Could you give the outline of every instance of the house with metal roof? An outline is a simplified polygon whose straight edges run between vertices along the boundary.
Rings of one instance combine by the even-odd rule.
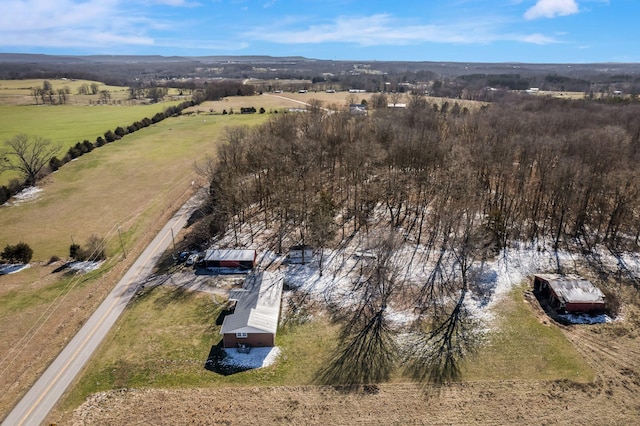
[[[242,289],[232,290],[229,296],[229,301],[234,304],[233,313],[229,314],[224,318],[221,330],[223,337],[223,344],[224,348],[251,347],[267,347],[274,346],[280,311],[283,286],[283,275],[264,271],[247,276]]]
[[[601,313],[605,311],[606,307],[605,297],[601,290],[592,284],[590,281],[574,275],[567,275],[546,274],[534,276],[534,291],[543,297],[548,298],[551,305],[558,313]]]

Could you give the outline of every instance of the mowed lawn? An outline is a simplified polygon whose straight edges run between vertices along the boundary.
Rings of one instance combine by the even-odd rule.
[[[67,257],[72,239],[82,245],[92,233],[108,240],[110,248],[118,248],[117,231],[118,225],[127,245],[151,225],[150,220],[194,188],[191,183],[198,180],[193,166],[208,154],[214,155],[220,135],[225,126],[252,125],[267,119],[268,115],[235,115],[198,117],[194,115],[171,118],[129,135],[120,140],[97,149],[67,164],[38,185],[42,190],[36,200],[9,207],[0,208],[0,246],[24,241],[34,249],[34,261],[46,261],[52,256]]]
[[[273,366],[226,376],[204,369],[210,348],[221,340],[220,326],[215,323],[224,306],[224,298],[167,287],[159,287],[146,292],[132,303],[83,374],[64,404],[66,410],[73,410],[91,393],[120,388],[136,388],[260,386],[298,386],[316,383],[317,374],[331,356],[336,347],[337,325],[329,323],[324,315],[308,321],[279,329],[277,343],[281,349],[281,356]],[[567,379],[579,382],[588,382],[594,380],[594,373],[556,326],[541,324],[522,297],[523,288],[519,288],[507,296],[487,337],[487,344],[481,348],[476,356],[468,359],[462,365],[462,381],[532,380],[558,380]],[[393,383],[404,383],[409,380],[398,370],[392,379]]]
[[[106,390],[124,388],[142,388],[256,386],[265,385],[289,386],[313,383],[315,374],[330,355],[335,343],[336,327],[322,319],[296,324],[278,330],[277,342],[282,352],[276,364],[267,368],[251,370],[227,376],[204,369],[211,347],[221,342],[220,325],[216,325],[220,313],[226,305],[224,298],[170,287],[160,287],[147,291],[133,301],[96,353],[63,404],[66,409],[73,409],[83,402],[88,394]]]

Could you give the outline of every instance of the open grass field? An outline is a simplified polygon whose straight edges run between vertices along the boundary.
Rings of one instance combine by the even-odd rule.
[[[59,105],[55,106],[45,105],[34,105],[16,106],[0,105],[0,147],[9,139],[17,134],[24,133],[30,136],[38,136],[50,140],[61,147],[59,158],[65,155],[70,147],[86,139],[94,143],[97,137],[119,126],[125,127],[146,117],[150,118],[154,115],[179,102],[174,101],[148,105],[117,106],[113,105],[86,106],[72,105]],[[0,184],[4,184],[18,175],[8,172],[0,176]]]
[[[282,351],[281,358],[274,366],[226,376],[206,370],[204,365],[212,345],[217,344],[221,339],[216,321],[224,306],[225,298],[188,292],[180,288],[157,287],[142,294],[125,313],[109,340],[105,343],[63,405],[68,410],[76,408],[92,393],[124,388],[168,388],[262,386],[312,386],[316,374],[331,355],[337,331],[323,315],[310,322],[281,329],[277,339]],[[594,372],[557,328],[540,323],[522,297],[522,288],[514,292],[499,315],[500,329],[489,335],[489,343],[480,349],[478,356],[468,361],[461,379],[467,381],[526,380],[573,380],[581,382],[593,381]],[[398,374],[392,382],[403,383],[407,380]]]
[[[0,397],[0,413],[5,413],[51,361],[116,283],[119,278],[169,217],[199,186],[194,164],[208,153],[215,155],[215,147],[225,126],[258,123],[267,116],[234,114],[230,116],[198,117],[194,115],[171,118],[127,136],[121,140],[93,151],[68,164],[39,184],[42,190],[37,199],[13,206],[0,206],[0,247],[24,241],[34,249],[34,256],[31,268],[19,273],[0,277],[0,388],[5,390]],[[107,240],[110,259],[97,273],[71,278],[53,271],[60,264],[44,265],[53,256],[67,258],[72,240],[83,245],[92,233]],[[117,230],[119,225],[128,256],[123,260]]]
[[[271,368],[221,377],[203,368],[210,348],[219,341],[218,327],[214,325],[220,306],[211,297],[159,287],[138,298],[125,313],[65,401],[47,420],[60,424],[342,424],[360,422],[376,424],[470,423],[515,424],[564,423],[631,424],[640,422],[640,364],[640,318],[634,304],[621,322],[609,325],[564,327],[549,322],[523,296],[522,289],[515,291],[496,313],[502,327],[491,335],[476,357],[463,370],[463,381],[437,389],[407,383],[400,377],[367,393],[347,393],[339,389],[310,385],[312,378],[330,352],[334,330],[321,320],[285,329],[277,337],[285,355]],[[39,198],[16,206],[0,208],[0,246],[16,242],[17,237],[34,247],[34,259],[44,264],[52,255],[67,257],[71,237],[82,245],[92,233],[108,239],[110,260],[100,271],[82,276],[69,276],[54,271],[57,265],[36,264],[21,273],[0,277],[0,389],[0,419],[4,416],[84,322],[171,214],[199,186],[193,163],[213,152],[225,126],[262,123],[269,115],[219,115],[224,107],[256,106],[262,101],[266,110],[290,107],[319,95],[310,93],[280,98],[264,95],[202,104],[200,113],[168,119],[92,152],[65,166],[42,183]],[[121,229],[128,255],[125,260],[120,252],[117,227]],[[72,412],[89,393],[93,393],[81,407]]]
[[[633,355],[639,350],[637,322],[610,325],[561,327],[542,316],[523,298],[523,288],[515,289],[497,314],[499,325],[511,325],[491,333],[489,342],[465,368],[462,381],[438,387],[408,383],[400,377],[362,393],[312,385],[313,374],[330,353],[332,330],[320,319],[281,333],[278,340],[284,354],[275,366],[224,377],[203,368],[209,347],[220,339],[214,324],[219,308],[210,296],[179,293],[172,289],[158,288],[137,302],[122,318],[118,329],[96,357],[65,402],[48,420],[62,424],[114,424],[144,422],[149,423],[194,424],[344,424],[358,422],[369,424],[504,424],[561,423],[630,424],[640,419],[640,405],[635,396],[640,387],[640,367],[633,364]],[[86,402],[72,413],[84,394],[93,392]],[[612,347],[611,343],[620,332],[626,335]]]
[[[225,126],[255,123],[265,119],[267,115],[233,115],[208,117],[186,116],[168,119],[129,135],[123,139],[96,149],[66,165],[39,184],[43,190],[37,199],[14,206],[0,208],[0,245],[4,246],[19,238],[34,248],[34,261],[46,261],[52,256],[67,257],[71,237],[81,245],[92,233],[114,242],[118,224],[127,241],[135,240],[135,233],[145,230],[139,228],[138,221],[152,207],[159,212],[191,187],[191,182],[197,179],[193,165],[208,152],[214,154],[219,135]]]
[[[323,107],[339,110],[346,110],[353,99],[360,103],[363,99],[370,102],[372,93],[361,93],[353,94],[345,91],[333,93],[327,93],[323,91],[315,92],[311,91],[306,93],[265,93],[261,95],[242,97],[231,97],[218,101],[205,102],[188,110],[219,114],[224,110],[232,109],[237,112],[242,107],[254,107],[259,110],[262,106],[268,112],[276,110],[285,110],[289,108],[304,108],[312,100],[319,100]],[[477,110],[486,103],[481,102],[456,99],[426,97],[427,102],[441,105],[447,101],[450,107],[457,101],[461,107],[466,107],[471,110]],[[409,103],[409,97],[405,95],[399,99],[397,103]]]
[[[69,88],[69,93],[67,103],[69,105],[88,105],[99,100],[99,94],[93,95],[78,95],[78,89],[83,85],[98,84],[98,93],[103,90],[108,90],[112,100],[116,102],[126,100],[129,95],[129,91],[127,87],[115,86],[110,86],[100,82],[87,80],[63,79],[47,79],[51,84],[54,91],[61,89]],[[26,79],[24,80],[0,80],[0,105],[32,105],[36,102],[32,94],[32,88],[43,88],[44,79]],[[39,99],[38,103],[43,103]]]
[[[225,376],[205,369],[204,365],[211,348],[221,340],[220,327],[216,322],[225,305],[226,298],[185,291],[181,288],[159,287],[140,295],[118,323],[117,328],[103,344],[96,356],[72,391],[64,405],[70,411],[82,403],[89,394],[112,389],[153,387],[158,388],[262,386],[269,385],[292,386],[312,383],[314,373],[328,356],[333,344],[334,329],[322,321],[303,324],[281,330],[278,338],[283,351],[279,362],[272,367]]]

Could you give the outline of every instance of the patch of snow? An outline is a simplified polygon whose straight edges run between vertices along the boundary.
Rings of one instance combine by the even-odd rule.
[[[0,275],[6,275],[16,273],[22,270],[30,267],[30,264],[8,264],[4,265],[0,265]]]
[[[44,191],[40,188],[36,187],[28,187],[12,197],[12,198],[3,205],[8,206],[15,206],[21,204],[25,202],[32,201],[38,198],[40,193],[40,192]]]
[[[221,362],[223,365],[245,369],[252,369],[266,367],[274,364],[280,353],[280,347],[252,347],[249,353],[239,353],[236,349],[230,348],[224,349],[226,356]]]
[[[568,323],[573,324],[599,324],[608,323],[613,321],[608,315],[604,314],[599,315],[577,314],[565,314],[561,315],[558,315],[558,318]]]
[[[79,272],[87,273],[96,270],[100,267],[103,262],[102,261],[98,262],[94,261],[75,261],[68,264],[69,269]]]

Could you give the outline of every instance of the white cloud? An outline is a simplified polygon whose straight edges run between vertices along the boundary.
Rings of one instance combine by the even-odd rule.
[[[150,46],[155,42],[148,32],[166,25],[162,21],[150,19],[135,12],[135,2],[123,0],[58,0],[54,2],[49,0],[10,0],[3,3],[3,12],[0,16],[0,46],[17,46],[70,47],[94,47],[98,49],[107,46],[133,45]],[[181,0],[155,0],[165,3],[184,6],[192,4]]]
[[[525,19],[530,20],[541,18],[553,18],[559,16],[564,16],[579,13],[579,8],[576,0],[538,0],[536,4],[527,10],[524,15]]]
[[[559,42],[555,39],[541,34],[533,34],[527,35],[521,38],[520,41],[528,43],[541,45],[557,43]]]
[[[484,44],[496,41],[516,41],[528,43],[545,44],[558,42],[553,38],[539,34],[507,34],[498,32],[496,28],[500,26],[500,22],[489,19],[480,19],[442,24],[417,24],[397,19],[388,14],[378,14],[365,17],[339,17],[329,23],[318,25],[312,25],[302,29],[290,29],[285,26],[294,24],[295,20],[291,20],[275,28],[258,28],[249,36],[259,37],[263,40],[283,44],[291,44],[306,43],[316,44],[329,42],[354,44],[364,46],[387,45],[415,45],[427,42],[461,44]]]

